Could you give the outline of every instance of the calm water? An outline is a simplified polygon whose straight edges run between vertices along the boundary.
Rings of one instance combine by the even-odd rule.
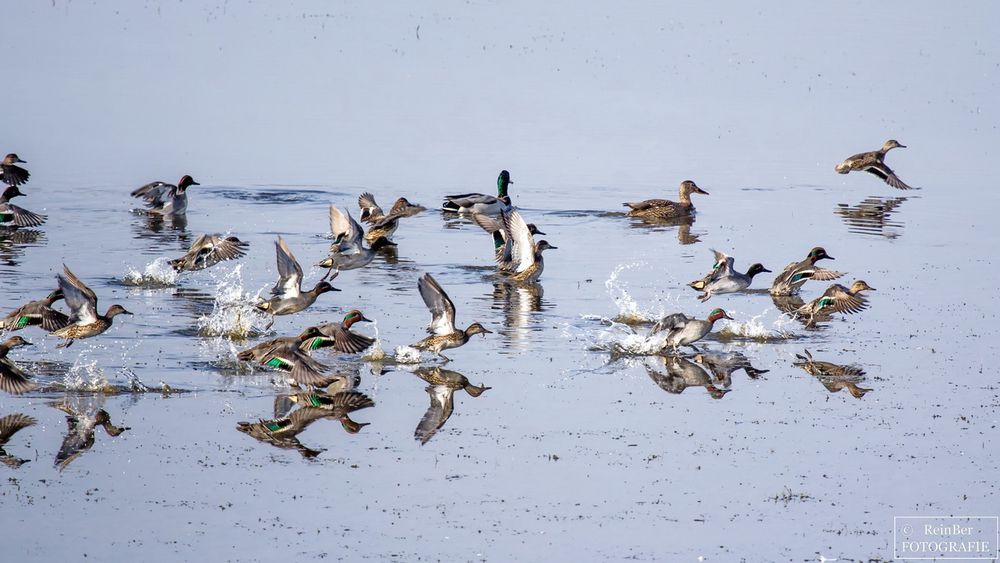
[[[39,422],[13,436],[6,451],[30,462],[2,470],[0,541],[16,560],[269,560],[298,556],[346,559],[541,559],[794,560],[892,558],[892,516],[997,514],[998,313],[992,269],[999,199],[991,175],[999,139],[997,107],[1000,43],[992,29],[996,7],[895,4],[753,8],[739,4],[710,11],[698,4],[621,11],[576,5],[449,3],[433,9],[404,4],[374,9],[362,3],[297,2],[282,8],[239,2],[96,6],[61,2],[7,6],[8,29],[0,40],[18,75],[5,85],[5,147],[26,159],[33,176],[18,204],[50,216],[39,232],[0,241],[3,312],[48,292],[65,262],[98,293],[100,310],[117,301],[135,313],[103,335],[57,351],[57,340],[33,329],[21,333],[36,345],[11,354],[50,390],[0,398],[0,414],[25,413]],[[263,444],[235,430],[238,422],[273,417],[275,398],[289,392],[267,373],[238,366],[234,352],[264,339],[341,318],[352,307],[372,318],[386,362],[317,355],[339,373],[354,373],[376,406],[351,415],[369,426],[349,435],[334,421],[318,421],[299,436],[317,458]],[[337,277],[336,288],[304,312],[267,323],[234,313],[275,283],[274,239],[284,237],[314,284],[324,272],[311,266],[327,255],[329,203],[357,211],[356,196],[367,189],[387,208],[400,195],[432,209],[400,224],[397,254]],[[714,248],[729,252],[742,270],[757,260],[776,272],[819,244],[837,259],[828,265],[872,284],[871,309],[812,330],[782,316],[766,292],[716,296],[703,305],[685,284],[705,274]],[[479,321],[497,333],[450,352],[449,368],[492,388],[477,398],[456,392],[453,417],[423,446],[413,435],[430,402],[424,381],[391,359],[395,348],[422,339],[429,316],[415,288],[421,273],[432,272],[455,301],[459,325]],[[539,288],[511,288],[493,278],[491,241],[475,224],[434,211],[444,193],[491,190],[501,167],[512,171],[514,202],[554,246]],[[715,306],[735,316],[704,348],[744,354],[762,375],[715,382],[696,365],[640,355],[647,321],[677,310],[703,317]],[[156,259],[177,257],[202,232],[230,232],[251,243],[247,258],[170,280]],[[186,225],[158,225],[132,212],[131,189],[154,179],[174,181],[186,172],[195,176]],[[694,224],[650,227],[621,216],[621,201],[676,196],[676,185],[689,176],[705,189]],[[98,429],[93,447],[61,467],[54,463],[67,429],[62,404],[91,413],[103,407],[126,432],[113,438]],[[900,177],[921,191],[898,193],[867,174],[836,175],[834,163],[893,137],[908,145],[887,158]],[[866,377],[836,392],[792,363],[807,348],[818,360],[857,365]],[[249,329],[248,341],[211,335],[219,329]],[[129,389],[135,377],[152,392],[95,393]],[[816,297],[827,284],[809,283],[802,297]]]

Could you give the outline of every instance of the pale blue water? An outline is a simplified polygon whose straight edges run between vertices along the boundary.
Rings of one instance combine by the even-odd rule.
[[[109,395],[57,391],[0,397],[0,416],[22,411],[39,422],[14,436],[5,449],[30,463],[2,469],[0,541],[15,560],[268,560],[298,556],[346,559],[554,560],[643,559],[733,561],[891,558],[893,515],[996,515],[997,329],[993,267],[998,199],[991,177],[997,143],[998,47],[994,7],[919,4],[598,6],[471,3],[433,5],[298,2],[278,7],[253,3],[113,5],[22,3],[6,7],[5,144],[27,161],[32,177],[17,204],[50,216],[38,239],[0,242],[1,310],[47,294],[65,262],[98,293],[101,309],[117,301],[133,312],[108,333],[63,350],[37,329],[21,333],[37,345],[11,354],[43,383],[59,382],[70,367],[92,364],[111,384],[126,385],[125,367],[147,384],[192,392]],[[387,208],[398,195],[432,208],[400,225],[398,259],[339,274],[334,292],[303,313],[277,319],[268,336],[290,334],[358,307],[375,321],[385,351],[420,340],[429,316],[416,290],[417,276],[432,272],[457,305],[459,325],[478,320],[497,333],[450,352],[450,368],[492,388],[477,399],[458,391],[453,416],[425,446],[412,436],[429,403],[425,383],[404,369],[319,354],[338,371],[356,372],[377,406],[351,415],[368,426],[352,436],[333,421],[319,421],[299,436],[305,446],[326,450],[312,461],[238,433],[235,423],[271,417],[276,388],[269,373],[238,375],[232,352],[250,344],[196,335],[223,283],[252,296],[275,283],[273,239],[285,237],[313,284],[328,247],[326,208],[332,202],[357,214],[356,196],[367,189]],[[829,266],[872,284],[871,308],[815,331],[784,321],[766,293],[722,295],[702,305],[684,284],[705,274],[713,247],[735,255],[739,269],[758,261],[776,272],[818,244],[837,258]],[[608,343],[627,341],[628,329],[606,320],[674,312],[703,316],[722,306],[744,327],[772,338],[708,340],[708,349],[740,351],[767,374],[753,381],[740,371],[721,400],[696,387],[668,395],[649,376],[666,367],[652,358],[610,358]],[[433,211],[444,193],[492,190],[500,168],[511,170],[515,203],[558,249],[547,253],[541,293],[493,285],[491,240],[474,225]],[[178,257],[201,232],[231,232],[251,244],[247,257],[151,290],[124,285],[125,275],[162,257]],[[151,179],[174,181],[187,172],[203,184],[191,189],[187,229],[152,231],[127,193]],[[620,215],[622,201],[675,196],[678,182],[691,178],[712,195],[695,197],[698,217],[690,229],[643,227]],[[60,471],[53,463],[66,429],[64,414],[50,405],[65,400],[94,411],[100,403],[127,432],[114,439],[98,430],[95,445]],[[836,175],[832,166],[850,154],[876,148],[889,137],[909,146],[889,153],[888,164],[919,192],[899,193],[868,174]],[[829,391],[791,362],[806,348],[820,360],[859,365],[867,372],[863,399]],[[900,198],[887,224],[848,224],[836,210],[872,198]],[[816,297],[827,284],[809,283],[802,297]]]

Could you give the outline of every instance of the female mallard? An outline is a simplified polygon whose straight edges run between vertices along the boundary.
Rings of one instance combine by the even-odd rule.
[[[330,323],[314,327],[320,334],[302,342],[301,347],[303,351],[310,351],[321,348],[332,347],[339,352],[346,353],[361,353],[374,343],[375,339],[350,331],[351,326],[358,322],[373,322],[366,318],[360,310],[354,309],[347,313],[341,323]]]
[[[513,259],[513,239],[507,236],[506,231],[499,221],[488,215],[476,214],[472,218],[483,230],[492,235],[495,248],[495,257],[498,273],[513,273],[517,265]],[[528,230],[530,235],[546,235],[533,224],[527,224]]]
[[[511,200],[508,194],[508,186],[513,183],[507,170],[502,170],[497,179],[497,197],[476,193],[472,193],[446,196],[442,207],[443,211],[458,213],[466,213],[495,215],[501,211],[509,211],[511,207]]]
[[[331,203],[329,210],[331,232],[334,237],[334,241],[331,245],[331,255],[320,262],[318,266],[328,268],[332,271],[349,270],[364,267],[372,261],[378,250],[385,247],[396,245],[384,237],[380,237],[369,247],[365,246],[363,240],[365,236],[364,230],[356,220],[350,215],[349,211],[345,213]]]
[[[148,205],[147,213],[161,215],[180,215],[186,213],[187,203],[186,189],[191,186],[200,184],[189,175],[184,175],[176,185],[168,184],[161,181],[156,181],[140,187],[131,192],[131,197],[142,198]]]
[[[10,350],[19,347],[33,345],[20,336],[13,336],[0,345],[0,389],[11,394],[21,394],[30,391],[35,388],[35,384],[31,382],[27,375],[11,360],[7,357]]]
[[[18,186],[11,186],[6,188],[0,197],[0,227],[36,227],[42,225],[48,218],[44,215],[36,214],[18,206],[9,203],[10,199],[26,195],[19,191]]]
[[[852,155],[834,168],[839,174],[846,174],[852,171],[863,171],[868,172],[880,178],[892,187],[903,190],[914,189],[899,179],[893,171],[883,162],[888,151],[894,148],[907,148],[894,139],[889,139],[879,150]]]
[[[174,269],[180,271],[195,271],[205,269],[215,265],[222,261],[232,260],[245,257],[245,249],[250,245],[234,236],[227,236],[202,234],[194,241],[185,255],[169,262]]]
[[[478,322],[473,323],[463,331],[458,330],[455,325],[455,308],[453,303],[435,279],[430,274],[426,274],[418,280],[418,289],[426,305],[432,314],[432,319],[427,329],[432,335],[412,345],[414,349],[431,351],[435,353],[445,360],[450,360],[440,351],[463,346],[474,334],[488,334],[493,332],[486,329]]]
[[[819,281],[830,281],[842,277],[844,273],[826,269],[815,266],[816,262],[822,259],[828,259],[833,260],[822,247],[814,247],[803,261],[789,264],[775,279],[769,292],[773,296],[786,296],[797,295],[805,282],[811,279]]]
[[[697,350],[693,343],[701,339],[711,331],[715,322],[721,319],[734,320],[722,308],[716,308],[710,314],[706,320],[692,319],[681,313],[676,313],[665,317],[655,324],[649,333],[650,337],[661,334],[664,339],[664,348],[669,347],[676,351],[680,346],[689,346]]]
[[[63,348],[69,346],[77,339],[89,338],[100,334],[106,331],[112,326],[113,318],[120,314],[133,315],[119,304],[111,305],[105,315],[98,315],[97,310],[97,295],[88,287],[64,264],[64,273],[56,276],[65,300],[71,311],[67,325],[50,334],[67,340],[57,347]]]
[[[16,165],[18,163],[27,163],[21,159],[14,153],[9,153],[0,163],[0,181],[9,186],[17,186],[25,184],[30,177],[30,173],[25,169]]]
[[[61,312],[52,308],[53,303],[64,298],[61,289],[56,289],[43,299],[30,302],[18,308],[0,320],[0,331],[16,331],[29,326],[41,326],[43,330],[50,332],[60,329],[68,324],[68,316]]]
[[[710,195],[701,189],[692,180],[684,180],[679,187],[679,202],[661,199],[653,199],[636,202],[627,202],[622,205],[631,208],[626,216],[647,219],[667,219],[691,215],[696,211],[690,199],[690,194],[694,193]]]
[[[548,249],[558,249],[544,240],[535,243],[529,226],[517,211],[500,212],[500,220],[504,233],[504,239],[511,242],[510,254],[511,272],[507,278],[515,282],[528,284],[536,282],[540,277],[544,269],[543,252]]]
[[[692,282],[688,286],[705,292],[698,298],[703,302],[709,300],[713,294],[733,293],[746,289],[752,282],[754,276],[763,272],[771,272],[759,263],[752,264],[745,274],[739,272],[734,269],[734,259],[719,251],[712,250],[716,258],[713,270],[700,280]]]
[[[358,203],[361,210],[360,220],[370,225],[364,236],[365,240],[372,244],[380,238],[390,240],[397,229],[399,219],[412,216],[426,209],[423,206],[412,204],[405,198],[398,198],[387,215],[385,214],[371,193],[365,192],[359,196]]]
[[[858,313],[868,307],[867,299],[858,294],[863,291],[876,291],[863,280],[855,280],[849,288],[839,284],[833,284],[819,297],[799,308],[796,312],[799,317],[808,317],[810,321],[820,316],[826,316],[836,311],[843,314]]]
[[[292,337],[280,337],[262,343],[237,353],[237,358],[241,361],[245,361],[287,372],[291,380],[296,384],[319,388],[325,387],[339,378],[335,375],[328,375],[323,373],[327,368],[302,350],[302,345],[310,339],[322,335],[316,327],[310,327],[298,336]]]
[[[326,281],[319,281],[312,290],[302,291],[301,286],[303,275],[301,267],[282,238],[278,237],[276,244],[276,257],[279,279],[271,291],[273,297],[256,305],[256,309],[275,315],[284,315],[291,314],[304,310],[315,302],[319,295],[332,291],[341,291],[332,286]]]

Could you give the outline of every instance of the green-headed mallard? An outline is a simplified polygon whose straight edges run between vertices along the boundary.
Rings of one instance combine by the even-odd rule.
[[[497,179],[497,197],[478,193],[471,193],[445,196],[445,200],[441,209],[448,212],[497,215],[500,211],[510,211],[512,204],[508,192],[509,185],[513,183],[507,170],[502,170]]]

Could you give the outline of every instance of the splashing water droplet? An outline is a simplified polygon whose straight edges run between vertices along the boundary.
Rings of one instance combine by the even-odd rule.
[[[159,258],[146,265],[141,272],[130,265],[122,280],[125,285],[137,287],[152,288],[163,288],[175,286],[178,276],[178,272],[171,267],[167,258]]]
[[[259,300],[259,293],[252,295],[244,291],[241,265],[237,265],[219,281],[214,290],[215,298],[212,312],[208,315],[201,317],[197,320],[198,331],[201,336],[219,336],[236,339],[244,339],[263,334],[267,331],[270,318],[256,309],[255,305]]]

